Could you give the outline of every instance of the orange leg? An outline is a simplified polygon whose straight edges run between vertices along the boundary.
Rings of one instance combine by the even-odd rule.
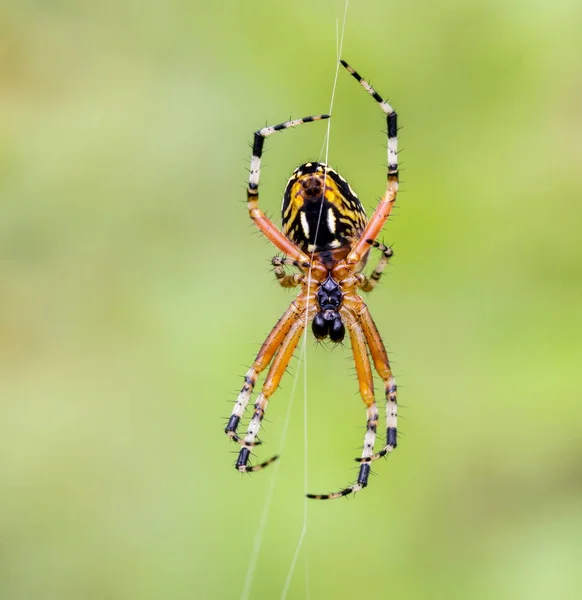
[[[284,288],[296,287],[306,280],[304,275],[297,273],[287,274],[283,267],[284,265],[291,266],[301,269],[309,268],[309,263],[304,263],[302,264],[297,261],[278,256],[274,256],[271,262],[274,268],[275,275],[279,284]]]
[[[247,193],[247,204],[250,217],[269,240],[287,256],[302,263],[309,262],[309,258],[278,229],[259,207],[259,195],[258,191],[261,159],[265,138],[279,131],[306,123],[329,118],[328,114],[321,114],[262,128],[254,134],[254,139]]]
[[[398,186],[397,179],[391,182],[389,174],[388,188],[377,207],[358,242],[354,245],[347,258],[347,263],[356,267],[368,251],[370,245],[379,234],[388,218],[396,198]]]
[[[339,498],[361,490],[367,486],[370,469],[370,459],[373,455],[379,414],[374,396],[373,379],[366,343],[365,335],[360,325],[351,312],[343,310],[342,317],[348,329],[359,383],[360,394],[367,407],[367,424],[362,453],[362,462],[356,483],[335,493],[325,494],[308,494],[309,498],[322,500]]]
[[[232,439],[242,445],[248,444],[237,435],[237,428],[243,415],[252,393],[258,376],[269,364],[278,348],[280,347],[293,324],[301,315],[301,311],[296,304],[297,299],[289,307],[279,320],[262,345],[252,365],[246,374],[244,380],[244,384],[238,397],[227,425],[224,432]],[[261,442],[255,441],[254,446]]]
[[[366,305],[362,302],[362,308],[360,314],[360,320],[370,351],[376,370],[383,381],[384,385],[386,401],[386,444],[382,450],[374,455],[355,459],[360,462],[367,463],[374,461],[393,451],[397,445],[397,386],[394,379],[385,347],[377,328],[372,318]]]
[[[244,446],[240,451],[234,467],[241,472],[254,472],[262,469],[276,460],[278,455],[258,465],[252,466],[247,465],[250,455],[250,447],[256,444],[255,440],[259,430],[269,399],[276,390],[297,346],[305,327],[304,313],[296,318],[287,333],[274,358],[261,392],[255,404],[253,416],[249,424],[244,441]]]

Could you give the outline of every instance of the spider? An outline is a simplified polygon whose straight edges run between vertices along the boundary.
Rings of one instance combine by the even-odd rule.
[[[282,231],[260,210],[258,189],[261,158],[265,139],[274,133],[303,124],[330,118],[330,114],[320,114],[265,127],[255,132],[247,193],[249,215],[261,231],[284,255],[272,258],[275,276],[282,287],[300,287],[299,293],[266,338],[244,379],[244,383],[224,432],[241,447],[234,468],[247,473],[261,470],[276,460],[277,456],[254,466],[248,464],[251,450],[261,443],[257,437],[268,402],[278,386],[306,326],[310,323],[316,340],[329,339],[336,344],[343,340],[347,329],[350,339],[361,396],[367,411],[367,424],[359,470],[355,483],[335,493],[306,495],[314,499],[335,499],[359,491],[367,486],[372,463],[397,447],[397,389],[385,348],[377,328],[358,290],[369,292],[375,288],[392,253],[391,249],[376,240],[394,205],[398,188],[397,145],[397,115],[389,104],[345,61],[341,60],[343,66],[375,100],[386,115],[388,165],[386,190],[369,221],[359,199],[345,179],[325,163],[308,162],[295,169],[286,186],[282,206]],[[384,385],[386,404],[386,443],[379,452],[373,453],[379,416],[375,398],[369,354]],[[270,364],[270,370],[254,405],[254,411],[245,436],[239,437],[237,430],[259,375]],[[372,246],[383,254],[369,277],[362,273]],[[284,266],[293,267],[298,271],[291,274],[286,272]]]

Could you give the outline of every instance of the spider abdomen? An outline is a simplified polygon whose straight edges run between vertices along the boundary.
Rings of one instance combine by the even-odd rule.
[[[364,229],[367,221],[365,211],[357,196],[346,181],[334,170],[323,163],[309,162],[298,167],[293,173],[285,189],[282,207],[282,222],[284,235],[306,252],[323,252],[351,246]]]
[[[329,274],[327,278],[321,285],[316,295],[320,310],[315,316],[312,325],[312,330],[315,337],[319,340],[325,339],[328,335],[332,342],[337,343],[341,342],[344,338],[345,334],[345,327],[338,311],[342,301],[343,295],[337,282]]]

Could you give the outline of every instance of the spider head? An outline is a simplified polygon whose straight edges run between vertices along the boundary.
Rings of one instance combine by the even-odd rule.
[[[282,222],[284,234],[305,252],[322,252],[344,247],[350,247],[364,229],[367,220],[365,212],[357,196],[346,181],[335,171],[324,163],[310,162],[297,167],[293,173],[285,189],[282,207]]]

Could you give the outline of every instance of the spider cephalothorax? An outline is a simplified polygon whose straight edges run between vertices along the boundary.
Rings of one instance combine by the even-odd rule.
[[[326,280],[320,284],[319,288],[316,294],[316,298],[320,309],[313,319],[312,328],[315,337],[319,340],[325,339],[329,335],[331,341],[338,343],[343,341],[345,334],[345,327],[342,321],[339,311],[343,296],[339,283],[334,280],[330,273]]]
[[[392,451],[397,446],[397,389],[383,342],[359,290],[370,291],[374,289],[392,253],[391,249],[376,241],[395,201],[398,188],[397,143],[397,117],[391,106],[345,62],[341,61],[346,70],[372,95],[386,115],[388,136],[388,163],[387,188],[369,221],[357,196],[346,181],[334,170],[320,162],[306,162],[294,171],[285,189],[282,207],[282,232],[267,218],[258,205],[260,164],[265,138],[276,132],[305,123],[330,118],[326,113],[263,128],[255,133],[247,196],[249,215],[263,233],[285,256],[275,256],[272,261],[276,277],[283,287],[300,287],[299,293],[268,336],[248,372],[225,431],[230,438],[242,446],[235,465],[239,472],[259,471],[275,460],[276,456],[254,467],[248,464],[252,448],[260,444],[257,437],[268,402],[278,386],[307,324],[311,321],[313,334],[320,340],[329,337],[332,342],[342,342],[347,329],[351,343],[361,396],[367,408],[367,424],[358,476],[356,483],[332,494],[307,495],[317,499],[339,498],[367,487],[372,462]],[[386,403],[386,444],[375,454],[374,447],[379,416],[375,399],[370,357],[383,384]],[[259,374],[270,364],[269,372],[254,405],[253,415],[243,439],[237,433],[238,426],[248,404]],[[376,267],[368,277],[361,272],[372,247],[379,249],[382,255]],[[294,267],[299,271],[291,274],[285,272],[284,266]]]

